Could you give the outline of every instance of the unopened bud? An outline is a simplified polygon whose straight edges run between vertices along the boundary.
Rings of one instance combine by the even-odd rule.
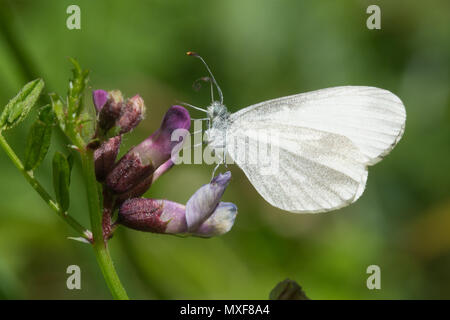
[[[108,98],[105,104],[101,108],[99,112],[98,120],[98,124],[101,131],[105,134],[115,125],[116,121],[120,118],[122,113],[123,99],[122,92],[115,90],[108,92]]]
[[[139,95],[135,95],[135,96],[129,99],[123,108],[121,117],[118,121],[119,133],[122,134],[129,132],[137,126],[144,117],[145,109],[144,101]]]
[[[97,180],[101,182],[103,181],[114,166],[117,155],[119,151],[122,137],[119,135],[108,140],[102,143],[99,148],[94,151],[95,171]]]

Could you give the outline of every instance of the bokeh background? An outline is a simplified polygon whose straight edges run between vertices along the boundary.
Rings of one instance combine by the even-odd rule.
[[[427,2],[411,1],[282,1],[240,0],[187,2],[179,0],[137,1],[48,1],[0,0],[0,106],[4,106],[27,81],[40,76],[46,81],[46,91],[65,94],[70,73],[69,57],[76,57],[84,67],[91,70],[91,89],[120,89],[128,96],[138,93],[144,96],[149,114],[140,127],[127,137],[122,152],[146,137],[156,129],[166,109],[178,99],[203,106],[210,100],[207,87],[197,92],[192,89],[192,81],[207,74],[198,60],[185,56],[187,49],[201,53],[211,66],[223,90],[227,106],[233,111],[263,100],[338,85],[371,85],[391,90],[403,100],[407,111],[406,132],[399,144],[385,160],[371,168],[366,191],[357,203],[332,213],[319,215],[298,215],[285,213],[267,204],[257,193],[238,168],[232,166],[233,179],[223,199],[237,204],[240,211],[234,227],[226,236],[211,239],[181,238],[120,229],[111,242],[112,254],[120,276],[131,297],[141,299],[265,299],[276,283],[286,278],[295,279],[312,299],[413,299],[450,298],[450,40],[450,4],[447,0]],[[106,299],[110,296],[91,250],[87,245],[68,240],[74,234],[41,200],[26,182],[1,149],[0,151],[0,298],[40,299]],[[194,191],[209,180],[213,166],[183,165],[173,169],[159,180],[146,195],[185,203]],[[78,164],[74,170],[70,214],[88,225],[84,188]],[[22,158],[30,120],[7,134],[7,138]],[[66,267],[72,264],[80,265],[82,272],[82,291],[66,290]],[[366,268],[373,263],[381,267],[381,290],[368,290]],[[66,9],[72,3],[81,7],[81,30],[68,30]],[[381,30],[368,30],[366,9],[372,3],[381,7]],[[36,174],[51,191],[51,172],[49,157]],[[66,145],[61,134],[55,134],[50,154]]]

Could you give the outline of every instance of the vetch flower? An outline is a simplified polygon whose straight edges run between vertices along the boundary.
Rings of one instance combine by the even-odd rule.
[[[122,157],[106,178],[106,186],[116,194],[122,194],[129,191],[151,176],[157,168],[170,159],[172,150],[176,146],[185,138],[180,136],[179,141],[172,141],[171,137],[174,130],[181,129],[185,129],[187,134],[190,127],[190,117],[188,111],[184,108],[180,106],[172,106],[166,113],[159,129],[148,138],[132,149]]]
[[[185,235],[192,235],[202,237],[210,237],[224,234],[232,228],[237,214],[237,208],[233,203],[219,202],[231,178],[231,173],[228,172],[224,174],[220,174],[209,183],[201,187],[189,200],[186,206],[167,200],[162,200],[138,198],[129,199],[122,204],[119,210],[118,223],[137,230],[158,233]]]

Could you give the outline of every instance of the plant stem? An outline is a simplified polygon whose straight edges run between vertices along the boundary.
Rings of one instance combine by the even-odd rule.
[[[103,209],[102,220],[103,236],[105,241],[108,241],[112,236],[112,217],[114,210],[114,198],[106,188],[104,186],[103,191]]]
[[[84,148],[80,151],[82,163],[83,173],[86,185],[87,196],[94,242],[93,245],[97,260],[110,291],[114,298],[122,300],[128,299],[125,289],[123,287],[117,274],[110,256],[107,243],[103,236],[102,219],[102,213],[100,203],[99,194],[97,186],[97,181],[95,175],[93,152],[90,148]]]
[[[2,147],[13,163],[17,168],[23,175],[28,182],[35,190],[53,211],[54,211],[67,223],[84,238],[91,242],[92,236],[91,232],[84,227],[73,218],[66,213],[68,212],[63,212],[59,206],[57,202],[55,202],[49,194],[43,187],[34,177],[32,172],[26,171],[22,163],[10,146],[0,131],[0,146]]]

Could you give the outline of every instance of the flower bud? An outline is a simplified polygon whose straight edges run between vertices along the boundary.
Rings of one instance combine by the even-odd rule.
[[[172,106],[167,112],[159,129],[149,137],[122,157],[106,178],[106,184],[110,190],[117,194],[122,194],[130,190],[141,182],[149,177],[157,168],[171,157],[171,150],[181,141],[171,141],[172,132],[177,129],[185,129],[187,134],[190,124],[190,117],[188,111],[184,108],[180,106]]]
[[[231,172],[227,172],[219,175],[212,179],[210,183],[203,186],[195,192],[193,196],[188,201],[186,205],[186,216],[188,228],[191,232],[194,230],[210,216],[219,203],[222,196],[231,178]]]
[[[108,99],[108,93],[104,90],[94,90],[93,93],[93,99],[94,105],[98,114],[100,111],[106,103]]]
[[[135,95],[135,96],[129,99],[123,108],[122,113],[117,125],[119,129],[119,133],[122,134],[129,132],[137,126],[144,117],[145,109],[144,101],[139,95]]]
[[[103,96],[98,97],[97,103],[94,99],[94,103],[96,103],[96,109],[98,105],[100,107],[99,116],[98,123],[99,127],[105,135],[113,126],[114,126],[116,122],[120,117],[122,113],[123,99],[122,92],[116,90],[108,92],[108,98],[106,102],[101,108],[101,102],[102,102]]]
[[[104,180],[113,167],[115,163],[116,158],[120,148],[121,141],[122,139],[120,135],[108,140],[102,143],[99,148],[94,151],[95,171],[97,180],[101,182]]]

